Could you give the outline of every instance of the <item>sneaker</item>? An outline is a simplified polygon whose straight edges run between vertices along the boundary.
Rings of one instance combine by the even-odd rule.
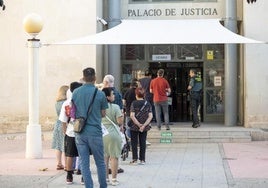
[[[168,126],[167,125],[166,130],[170,130],[170,127]]]
[[[116,186],[119,185],[119,181],[115,180],[117,179],[112,179],[111,184],[112,186]]]
[[[200,124],[195,124],[191,127],[196,128],[200,127]]]
[[[141,160],[139,164],[141,165],[145,165],[145,161]]]
[[[146,140],[146,144],[147,146],[151,145],[151,143]]]
[[[82,176],[81,179],[81,183],[80,181],[81,185],[82,185],[86,184],[84,182],[84,180]]]
[[[106,181],[107,185],[111,185],[111,181],[108,179],[106,179]]]
[[[73,183],[73,178],[72,174],[67,174],[66,180],[66,184],[70,185],[71,184]]]
[[[161,126],[159,126],[157,127],[159,131],[161,130]]]
[[[81,175],[81,170],[79,168],[76,173],[77,175]]]
[[[133,160],[129,163],[132,165],[137,165],[137,163],[138,165],[137,160]]]
[[[123,173],[125,171],[121,168],[118,168],[117,174],[118,173]]]

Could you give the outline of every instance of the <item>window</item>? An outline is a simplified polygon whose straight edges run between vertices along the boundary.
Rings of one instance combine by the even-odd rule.
[[[121,45],[121,59],[124,60],[144,60],[145,56],[144,47],[144,45]]]
[[[202,45],[200,44],[192,44],[187,45],[183,44],[184,45],[178,45],[177,48],[177,53],[178,59],[185,60],[183,59],[189,60],[193,60],[197,59],[201,60],[203,57]]]
[[[149,46],[149,59],[153,60],[152,59],[153,55],[166,55],[170,56],[171,59],[170,60],[174,59],[174,45],[153,45]],[[159,61],[161,61],[160,59]]]
[[[212,90],[207,90],[205,94],[206,100],[207,101],[206,108],[206,113],[209,114],[223,114],[224,112],[223,102],[224,90],[222,89],[214,89]]]
[[[224,64],[222,63],[207,63],[205,71],[206,81],[205,86],[208,87],[223,87],[224,85]]]
[[[209,44],[207,47],[207,52],[211,52],[212,58],[209,58],[207,57],[208,60],[220,60],[224,59],[224,45],[222,44]]]

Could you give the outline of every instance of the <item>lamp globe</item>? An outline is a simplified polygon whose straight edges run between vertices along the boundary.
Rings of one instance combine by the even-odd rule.
[[[35,13],[30,13],[32,14],[29,14],[24,18],[23,22],[24,30],[28,33],[35,36],[36,35],[41,32],[41,31],[43,27],[43,20],[41,16]]]

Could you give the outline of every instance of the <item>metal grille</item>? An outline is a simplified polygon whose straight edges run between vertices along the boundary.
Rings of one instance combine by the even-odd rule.
[[[152,59],[152,55],[158,54],[159,55],[167,54],[171,55],[171,59],[174,59],[174,45],[152,45],[150,46],[149,47],[149,53],[150,59]]]
[[[194,60],[192,59],[197,59],[201,60],[203,58],[203,54],[202,45],[200,44],[193,44],[189,45],[178,45],[177,49],[177,53],[178,59],[186,59],[190,60],[190,59]]]
[[[144,47],[144,45],[121,45],[121,59],[124,60],[144,60],[145,56]]]
[[[223,114],[224,112],[223,100],[224,90],[222,89],[213,89],[211,90],[207,90],[205,94],[206,100],[206,113],[209,114]]]

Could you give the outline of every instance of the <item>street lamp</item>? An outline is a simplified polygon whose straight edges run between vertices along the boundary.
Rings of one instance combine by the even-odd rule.
[[[39,73],[38,67],[39,61],[39,49],[41,46],[40,39],[35,38],[41,31],[43,27],[43,21],[41,17],[35,13],[31,13],[24,18],[23,22],[24,30],[29,34],[31,38],[27,40],[28,54],[29,58],[28,73],[29,74],[28,79],[28,89],[29,95],[28,93],[29,109],[29,124],[27,125],[26,136],[26,158],[42,158],[42,148],[41,131],[41,127],[39,124],[39,77],[38,73]]]

